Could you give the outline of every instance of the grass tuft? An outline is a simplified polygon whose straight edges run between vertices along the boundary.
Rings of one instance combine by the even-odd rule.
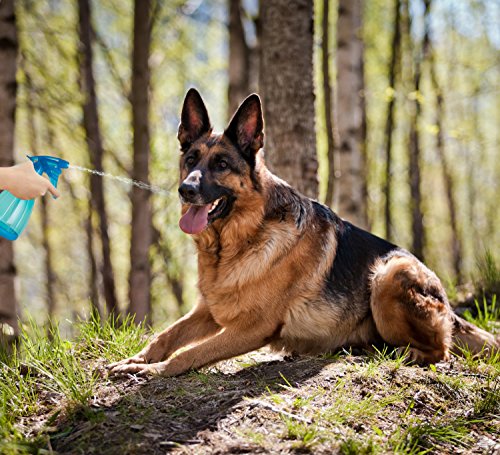
[[[473,353],[468,346],[463,346],[455,345],[456,349],[459,349],[461,356],[457,359],[465,365],[467,369],[475,373],[481,373],[489,375],[498,375],[500,372],[500,352],[496,350],[485,350],[483,347],[483,351],[477,354]]]
[[[479,275],[479,279],[477,280],[484,294],[495,294],[500,292],[500,268],[497,264],[494,256],[491,250],[485,249],[483,256],[477,259],[476,263]]]
[[[111,317],[102,321],[95,315],[88,321],[81,321],[77,323],[77,329],[79,334],[76,345],[80,355],[84,358],[92,360],[103,358],[110,362],[117,361],[124,358],[130,357],[144,347],[147,341],[146,330],[144,324],[135,325],[133,317],[127,316],[118,320]]]
[[[396,432],[393,436],[393,449],[395,453],[416,455],[432,452],[439,453],[439,447],[445,447],[450,445],[456,448],[460,447],[467,448],[471,440],[470,433],[470,426],[472,422],[464,419],[456,419],[454,422],[442,423],[436,421],[428,422],[424,422],[416,419],[409,423],[406,427]]]
[[[340,452],[344,455],[366,455],[375,454],[378,452],[376,443],[371,438],[367,440],[360,439],[352,437],[343,441],[340,445]]]
[[[464,317],[465,319],[483,329],[494,333],[499,331],[500,327],[499,318],[500,320],[500,305],[497,307],[497,298],[496,294],[491,297],[491,302],[489,305],[487,299],[484,295],[483,297],[481,306],[476,298],[475,302],[474,300],[477,314],[475,317],[468,308],[465,312]]]
[[[500,382],[498,378],[497,378],[493,385],[488,384],[479,397],[475,400],[474,405],[474,416],[480,418],[482,417],[500,415]]]
[[[285,424],[287,432],[286,438],[297,441],[294,445],[294,449],[305,449],[310,450],[318,441],[318,431],[314,424],[310,424],[298,421],[281,414],[281,418]]]

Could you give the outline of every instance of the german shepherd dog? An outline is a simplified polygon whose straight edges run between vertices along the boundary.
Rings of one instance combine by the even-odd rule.
[[[474,352],[497,349],[500,345],[493,335],[459,318],[453,313],[442,285],[436,275],[410,253],[343,220],[325,206],[302,195],[266,168],[261,150],[264,140],[261,102],[256,94],[251,95],[240,105],[223,134],[214,134],[201,95],[192,88],[185,97],[178,134],[181,149],[179,194],[182,205],[181,229],[192,236],[197,246],[200,300],[194,309],[160,334],[138,354],[109,366],[111,373],[150,373],[172,376],[261,348],[268,345],[275,350],[289,353],[312,354],[334,351],[344,346],[366,348],[384,342],[392,346],[406,348],[408,359],[418,364],[427,364],[449,359],[453,345],[466,345]]]

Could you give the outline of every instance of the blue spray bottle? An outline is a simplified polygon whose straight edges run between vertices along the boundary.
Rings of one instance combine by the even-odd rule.
[[[17,198],[7,191],[3,191],[0,195],[0,236],[4,237],[9,240],[16,240],[24,229],[32,212],[35,200],[24,200]],[[64,169],[69,168],[69,163],[62,159],[49,156],[27,156],[33,163],[36,172],[41,175],[45,172],[53,185],[57,188],[58,179]]]

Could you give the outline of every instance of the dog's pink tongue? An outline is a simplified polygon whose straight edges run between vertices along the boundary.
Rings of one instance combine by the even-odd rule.
[[[198,206],[193,205],[189,207],[188,211],[182,216],[179,222],[179,226],[185,233],[192,234],[197,234],[201,232],[207,226],[208,222],[208,213],[210,209],[211,203],[206,205]]]

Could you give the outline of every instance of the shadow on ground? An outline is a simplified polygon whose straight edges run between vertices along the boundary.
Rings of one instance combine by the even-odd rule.
[[[250,406],[247,399],[281,390],[286,383],[299,387],[303,382],[316,375],[331,361],[314,358],[291,360],[276,360],[250,365],[232,363],[233,372],[220,371],[195,372],[176,378],[163,378],[111,380],[99,390],[95,403],[90,408],[73,410],[63,417],[50,434],[51,447],[60,454],[155,454],[164,453],[177,447],[200,443],[199,435],[205,430],[216,429],[220,421],[242,406]]]

